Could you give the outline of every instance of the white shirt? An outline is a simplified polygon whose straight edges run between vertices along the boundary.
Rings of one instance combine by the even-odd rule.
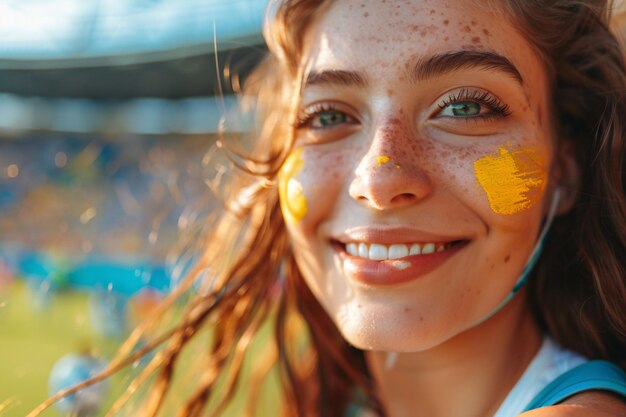
[[[545,337],[541,347],[521,377],[502,403],[493,417],[514,417],[523,412],[525,408],[536,395],[551,382],[564,373],[577,366],[587,361],[587,359],[576,353],[562,348],[558,345],[549,337]]]

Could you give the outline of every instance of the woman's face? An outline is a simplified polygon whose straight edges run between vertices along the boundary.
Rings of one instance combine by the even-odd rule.
[[[465,331],[491,312],[511,292],[534,246],[553,186],[549,182],[553,152],[547,101],[547,78],[538,55],[500,12],[474,2],[433,0],[387,1],[338,0],[325,9],[308,33],[305,60],[307,75],[300,108],[296,147],[280,173],[281,204],[297,260],[306,282],[349,342],[362,349],[414,351],[429,349]]]

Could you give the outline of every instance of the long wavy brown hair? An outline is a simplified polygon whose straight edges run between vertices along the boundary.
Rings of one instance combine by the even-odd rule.
[[[279,206],[276,177],[294,142],[294,126],[303,74],[303,42],[308,26],[330,1],[310,0],[281,0],[271,3],[263,31],[270,51],[246,82],[243,96],[253,99],[259,124],[253,136],[254,148],[245,155],[225,133],[221,145],[236,167],[224,189],[224,208],[206,240],[205,254],[182,287],[168,298],[160,310],[164,313],[191,284],[199,272],[208,268],[214,273],[211,282],[187,306],[177,326],[135,353],[129,353],[141,335],[157,318],[135,331],[108,370],[82,386],[104,379],[157,345],[164,345],[113,407],[109,415],[114,415],[142,384],[150,383],[148,393],[136,415],[154,416],[159,413],[170,390],[181,351],[203,328],[213,332],[199,368],[200,376],[186,399],[177,398],[177,416],[218,415],[231,403],[240,383],[242,365],[250,343],[263,325],[271,325],[273,335],[255,361],[257,366],[245,383],[249,398],[248,415],[252,415],[262,382],[273,368],[280,377],[279,399],[283,416],[344,416],[349,405],[367,408],[380,415],[385,416],[362,352],[347,344],[303,281],[295,263]],[[626,75],[623,53],[609,27],[611,3],[599,0],[492,0],[488,5],[501,9],[541,55],[550,80],[551,114],[556,134],[574,149],[581,177],[579,188],[566,190],[577,195],[573,209],[554,222],[542,256],[528,284],[531,303],[539,323],[559,344],[591,358],[603,358],[626,368],[626,146]],[[75,391],[78,387],[51,398],[35,414],[60,397]]]

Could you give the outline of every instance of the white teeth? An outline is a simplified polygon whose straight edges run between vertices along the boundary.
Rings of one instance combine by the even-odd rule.
[[[396,259],[404,257],[408,255],[409,251],[407,245],[403,244],[394,244],[389,247],[388,256],[389,259]]]
[[[432,254],[436,252],[443,252],[446,248],[446,244],[425,243],[421,244],[416,243],[410,244],[395,244],[387,245],[375,243],[371,244],[350,242],[345,245],[345,250],[349,255],[372,260],[391,260],[404,258],[408,256]]]
[[[421,249],[419,244],[412,244],[410,248],[409,254],[412,255],[416,255],[421,254]]]
[[[426,243],[422,249],[421,255],[422,254],[431,254],[435,252],[435,245],[432,243]]]
[[[358,247],[358,256],[362,258],[369,258],[369,251],[367,245],[364,243],[360,243]]]
[[[371,244],[369,250],[369,259],[372,260],[384,260],[388,259],[388,250],[386,246],[385,245],[377,244]]]

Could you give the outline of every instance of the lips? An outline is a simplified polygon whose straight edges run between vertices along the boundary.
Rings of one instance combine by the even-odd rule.
[[[390,226],[372,227],[368,226],[349,230],[342,234],[339,238],[332,241],[333,246],[342,260],[344,272],[352,279],[361,283],[374,286],[385,286],[401,284],[415,280],[434,270],[465,247],[469,242],[468,238],[457,236],[446,236],[429,233],[410,228]]]

